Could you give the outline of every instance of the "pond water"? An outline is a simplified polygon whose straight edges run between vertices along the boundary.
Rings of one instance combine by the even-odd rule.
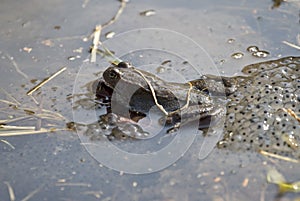
[[[21,200],[29,196],[31,200],[172,200],[212,200],[216,201],[253,200],[299,200],[299,194],[289,193],[278,197],[277,185],[267,184],[266,177],[268,170],[274,168],[281,172],[289,182],[299,181],[300,164],[266,157],[254,151],[236,151],[229,149],[215,149],[204,159],[199,161],[199,153],[204,137],[200,134],[195,136],[188,149],[180,159],[159,171],[146,174],[129,174],[111,169],[95,160],[96,156],[87,151],[81,136],[72,131],[58,131],[35,135],[14,136],[6,137],[0,136],[0,157],[1,161],[0,178],[0,200],[13,200],[9,195],[8,184],[12,187],[16,200]],[[185,1],[181,0],[151,1],[129,1],[118,21],[102,30],[101,40],[119,56],[142,68],[146,68],[152,72],[157,74],[157,65],[171,58],[177,68],[174,74],[167,74],[164,79],[175,79],[180,76],[179,82],[197,78],[199,74],[236,75],[241,74],[241,69],[246,65],[288,56],[299,56],[299,50],[283,43],[285,41],[299,45],[299,16],[300,4],[296,1],[283,2],[279,7],[272,8],[273,2],[268,0],[262,1],[207,1]],[[119,7],[120,2],[104,0],[98,1],[25,1],[19,2],[6,0],[1,3],[0,12],[1,17],[0,46],[1,91],[0,99],[14,102],[17,106],[1,101],[0,119],[11,119],[25,116],[32,111],[38,114],[44,109],[61,114],[63,118],[58,117],[40,121],[30,119],[11,124],[21,126],[35,126],[40,123],[45,128],[65,128],[65,123],[73,121],[72,95],[74,89],[84,90],[81,86],[98,78],[110,64],[99,56],[96,65],[87,63],[92,39],[87,40],[97,24],[102,24],[112,18]],[[41,106],[39,106],[25,93],[40,81],[57,71],[63,66],[67,66],[67,70],[46,84],[38,91],[33,94]],[[143,28],[153,28],[164,33],[159,38],[155,38],[152,33],[146,37],[137,37],[138,33],[131,30],[143,30]],[[266,58],[258,58],[251,55],[246,49],[252,45],[270,53]],[[133,147],[138,150],[138,141],[120,141],[115,144],[125,149]],[[105,42],[105,32],[115,31],[115,37]],[[140,13],[151,9],[155,11],[155,15],[143,17]],[[231,58],[234,53],[242,53],[242,58],[238,59]],[[197,69],[197,73],[189,70],[190,64]],[[161,138],[170,141],[177,136]],[[191,45],[189,38],[201,48]],[[189,64],[181,66],[187,57]],[[184,133],[193,132],[185,128]],[[89,114],[83,114],[85,121]],[[94,118],[92,113],[89,121]]]

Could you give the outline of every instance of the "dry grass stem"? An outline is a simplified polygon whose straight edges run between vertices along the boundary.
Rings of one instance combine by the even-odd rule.
[[[99,199],[100,197],[101,199],[101,195],[104,193],[101,191],[86,191],[81,194],[88,195],[92,195]]]
[[[19,117],[8,119],[0,119],[0,124],[6,124],[13,123],[21,121],[28,120],[34,118],[45,119],[57,121],[67,121],[67,119],[59,113],[44,109],[41,109],[41,113],[38,113],[37,109],[31,108],[24,108],[20,107],[15,110],[14,116],[20,114],[18,115],[23,115],[20,117]],[[0,110],[1,112],[5,114],[10,114],[10,112],[5,111],[6,110],[10,108],[8,107],[9,108],[0,108]],[[27,116],[23,116],[24,115],[24,111],[26,115]],[[1,111],[3,109],[5,110],[3,111]]]
[[[33,93],[41,87],[57,76],[63,72],[68,68],[66,67],[61,68],[59,71],[58,71],[49,77],[45,79],[38,84],[27,92],[26,94],[28,95],[32,95],[32,93]]]
[[[15,98],[5,90],[1,88],[0,90],[8,97],[10,97],[8,98],[15,102],[16,105],[20,105],[21,103],[16,100],[16,98]]]
[[[92,63],[96,62],[96,55],[100,38],[102,27],[101,25],[97,25],[95,28],[93,35],[94,36],[93,41],[93,46],[91,50],[91,55],[90,62],[94,62]]]
[[[6,182],[3,183],[7,186],[10,199],[10,201],[15,201],[15,196],[14,191],[12,187],[9,182],[4,181]]]
[[[31,135],[47,133],[59,131],[63,131],[70,130],[66,128],[60,129],[52,128],[48,129],[44,128],[39,129],[41,130],[30,129],[21,130],[17,129],[7,130],[2,131],[0,128],[0,137],[9,137],[16,136]]]
[[[66,120],[66,118],[62,115],[60,113],[51,111],[52,110],[42,109],[40,110],[41,112],[39,115],[38,110],[39,109],[35,108],[20,107],[17,109],[24,111],[30,111],[34,112],[33,116],[36,116],[40,118],[52,118],[58,120]]]
[[[279,155],[264,151],[263,150],[259,150],[259,153],[265,156],[267,156],[275,158],[286,161],[295,163],[299,163],[300,161],[292,158]]]
[[[25,120],[32,119],[32,117],[30,116],[22,116],[24,117],[19,117],[11,119],[8,119],[0,120],[0,124],[7,124],[14,123]]]
[[[2,99],[0,99],[0,103],[1,102],[5,103],[9,105],[18,106],[19,104],[6,100]]]
[[[90,62],[96,62],[96,53],[98,48],[98,44],[101,44],[100,37],[102,29],[114,23],[119,17],[122,13],[126,5],[126,1],[125,0],[121,0],[121,4],[116,14],[108,21],[102,25],[97,25],[94,30],[94,31],[91,36],[92,38],[93,36],[93,46],[91,50],[91,55]]]
[[[36,128],[32,126],[12,126],[4,125],[0,125],[0,131],[10,131],[14,130],[12,131],[17,130],[33,130]]]
[[[108,49],[100,43],[101,47],[105,50],[103,51],[99,49],[97,49],[96,53],[101,55],[107,59],[110,63],[116,66],[121,62],[123,61],[117,57]],[[110,57],[111,59],[111,60],[109,59]]]
[[[85,183],[59,183],[61,182],[57,183],[54,185],[59,186],[71,186],[86,187],[91,187],[91,184]]]
[[[0,140],[0,142],[2,142],[6,144],[13,149],[15,149],[15,148],[12,144],[5,140]]]
[[[287,45],[296,49],[300,50],[300,46],[298,46],[289,42],[285,41],[283,41],[281,42]]]
[[[126,5],[126,0],[121,0],[121,4],[116,14],[107,22],[102,25],[103,29],[104,28],[114,23],[119,17],[122,13]]]
[[[31,192],[25,197],[20,201],[28,201],[36,194],[41,190],[42,186],[40,186],[40,187]]]

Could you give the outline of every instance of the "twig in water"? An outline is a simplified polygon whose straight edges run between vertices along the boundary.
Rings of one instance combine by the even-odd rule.
[[[58,71],[49,77],[45,79],[38,84],[27,92],[26,94],[28,95],[32,95],[32,93],[33,93],[45,84],[60,74],[68,68],[66,67],[61,68],[59,71]]]
[[[99,49],[97,49],[97,53],[102,55],[104,57],[111,63],[116,66],[121,62],[123,61],[117,57],[108,49],[103,45],[101,44],[103,43],[100,43],[101,47],[105,50],[104,51]],[[109,57],[113,59],[110,60]]]
[[[34,130],[35,128],[36,127],[30,126],[14,126],[4,125],[0,125],[0,131],[4,131],[19,130]]]
[[[102,25],[103,29],[104,28],[114,23],[119,17],[122,13],[126,5],[126,0],[121,0],[121,4],[116,14],[107,22]]]
[[[58,182],[54,185],[57,186],[72,186],[87,187],[91,187],[91,184],[87,183],[79,183],[81,182],[75,183],[60,183]]]
[[[40,187],[31,192],[25,197],[20,201],[27,201],[31,199],[34,195],[40,191],[43,186],[40,186]]]
[[[21,116],[23,117],[18,117],[11,119],[3,119],[1,120],[0,118],[0,126],[2,124],[6,124],[15,123],[16,122],[25,120],[33,118],[30,116]]]
[[[8,189],[10,200],[11,201],[15,201],[15,196],[14,191],[12,187],[9,182],[6,182],[5,180],[4,185],[5,183]]]
[[[281,42],[287,45],[296,49],[300,50],[300,46],[298,46],[289,42],[285,41],[283,41]]]
[[[6,144],[13,149],[15,149],[15,148],[12,144],[5,140],[0,140],[0,142],[2,142]]]
[[[295,163],[299,163],[300,161],[298,160],[283,156],[275,154],[261,150],[259,150],[259,153],[265,156],[268,156],[279,159],[286,161]]]
[[[0,98],[0,102],[6,103],[8,105],[18,107],[18,104],[14,103],[13,102],[1,99]]]
[[[90,62],[96,62],[96,54],[98,47],[98,43],[99,45],[100,38],[102,27],[101,25],[97,25],[95,28],[95,30],[93,34],[94,35],[93,42],[93,46],[91,52],[91,57]]]
[[[121,4],[116,14],[108,21],[102,25],[96,25],[96,26],[93,33],[92,33],[91,37],[93,37],[93,46],[91,50],[91,55],[90,62],[96,62],[96,53],[98,48],[98,44],[101,44],[100,37],[102,29],[114,23],[119,17],[122,13],[126,5],[126,0],[121,0]]]
[[[94,198],[98,198],[98,199],[102,197],[100,196],[104,193],[101,191],[86,191],[81,194],[88,195],[92,195],[96,197]]]
[[[30,130],[28,129],[29,130],[24,129],[26,130],[19,130],[5,131],[2,133],[0,128],[0,137],[9,137],[13,136],[28,135],[40,134],[52,132],[67,130],[70,130],[68,129],[58,129],[52,128],[50,129],[42,128],[39,130],[38,131],[34,128]]]

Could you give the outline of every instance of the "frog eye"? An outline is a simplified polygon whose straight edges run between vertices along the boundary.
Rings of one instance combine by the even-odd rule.
[[[118,75],[115,71],[110,71],[109,73],[109,77],[112,79],[116,79]]]

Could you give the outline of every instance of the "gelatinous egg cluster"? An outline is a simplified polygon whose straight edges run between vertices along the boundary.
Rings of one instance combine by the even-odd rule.
[[[287,156],[300,159],[300,124],[295,115],[300,115],[300,57],[288,57],[281,59],[254,64],[247,66],[241,71],[248,76],[233,77],[237,80],[238,86],[237,90],[233,94],[229,95],[225,125],[225,134],[223,138],[218,144],[219,148],[226,147],[233,150],[252,150],[259,151],[261,150],[276,154]]]

